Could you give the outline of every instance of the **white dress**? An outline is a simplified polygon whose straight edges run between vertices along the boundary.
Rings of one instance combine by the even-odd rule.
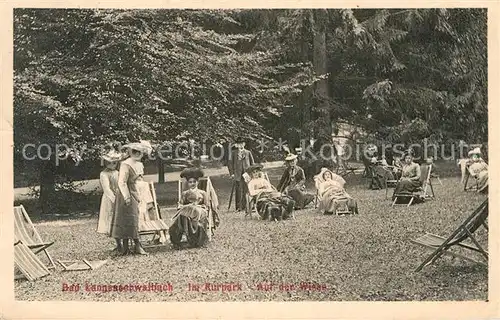
[[[111,232],[111,225],[113,217],[116,197],[116,193],[118,192],[118,171],[105,169],[100,174],[100,183],[103,190],[103,194],[101,200],[98,223],[97,228],[97,232],[101,234],[105,234],[109,236]]]

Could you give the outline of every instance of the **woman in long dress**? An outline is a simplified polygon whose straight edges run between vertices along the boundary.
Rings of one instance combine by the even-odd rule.
[[[208,242],[207,227],[209,223],[208,218],[208,208],[210,204],[208,198],[208,194],[204,191],[198,188],[199,179],[204,176],[203,171],[197,168],[189,168],[181,171],[181,178],[186,178],[188,185],[188,190],[182,192],[179,205],[179,209],[169,230],[170,240],[175,247],[180,247],[182,236],[185,235],[190,246],[193,247],[199,247],[203,246]]]
[[[123,156],[121,154],[115,151],[111,151],[101,157],[104,161],[105,169],[100,174],[100,183],[103,193],[101,200],[98,223],[97,226],[97,233],[104,234],[111,237],[111,228],[115,207],[116,195],[118,191],[118,174],[117,165]],[[116,241],[116,248],[112,251],[122,251],[122,240],[117,238]]]
[[[396,194],[410,194],[418,190],[422,186],[421,175],[421,169],[418,163],[413,162],[413,158],[411,154],[407,153],[404,157],[404,162],[401,169],[401,177],[397,185],[396,185],[392,199],[394,200]]]
[[[130,157],[123,161],[120,166],[118,178],[118,182],[119,192],[117,193],[115,211],[112,227],[112,237],[123,240],[123,247],[122,254],[125,255],[131,253],[129,246],[129,239],[134,240],[134,249],[132,253],[143,255],[147,255],[141,245],[139,238],[139,218],[140,212],[139,207],[141,200],[141,196],[139,190],[139,183],[143,180],[144,167],[141,161],[144,154],[150,152],[148,146],[141,143],[133,143],[123,146],[129,150]]]
[[[488,166],[486,162],[481,158],[481,153],[478,147],[477,149],[472,150],[470,155],[471,157],[469,169],[471,176],[477,179],[478,187],[478,192],[487,193],[488,191]]]
[[[315,178],[315,184],[318,191],[319,203],[319,210],[326,214],[332,214],[336,212],[338,207],[343,203],[345,203],[349,209],[355,213],[358,213],[357,201],[348,194],[344,188],[345,180],[340,176],[334,173],[326,168],[322,168],[319,174]]]

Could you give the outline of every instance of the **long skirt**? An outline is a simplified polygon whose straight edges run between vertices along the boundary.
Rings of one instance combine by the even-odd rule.
[[[207,229],[208,225],[208,213],[206,209],[196,205],[183,206],[179,211],[178,215],[174,222],[169,229],[170,241],[176,246],[180,246],[182,237],[185,234],[188,242],[191,247],[200,247],[205,245],[208,241]]]
[[[478,192],[486,192],[488,189],[488,171],[486,170],[480,172],[477,178],[478,184]]]
[[[118,192],[116,198],[115,212],[112,225],[111,234],[112,238],[123,239],[139,239],[139,203],[134,196],[131,196],[131,203],[127,206],[121,192]]]
[[[302,209],[314,200],[314,195],[305,191],[295,188],[289,190],[288,191],[287,195],[291,197],[295,202],[295,209]]]
[[[101,201],[97,229],[97,233],[104,234],[111,236],[111,228],[113,220],[114,210],[114,203],[107,197],[103,194]]]
[[[357,201],[348,195],[347,193],[343,192],[329,191],[331,192],[327,192],[323,195],[318,208],[322,211],[330,213],[335,213],[340,206],[345,205],[347,206],[347,208],[355,213],[358,213],[358,208]]]
[[[257,210],[262,219],[266,220],[270,218],[281,219],[287,219],[290,217],[293,210],[295,206],[295,202],[292,197],[281,195],[283,196],[264,197],[260,198],[257,202]]]
[[[394,190],[393,199],[396,194],[410,194],[417,191],[422,185],[420,181],[416,181],[403,178],[403,179],[399,181]]]

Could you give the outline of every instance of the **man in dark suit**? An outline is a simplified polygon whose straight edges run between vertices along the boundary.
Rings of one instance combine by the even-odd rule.
[[[287,168],[283,174],[277,187],[278,190],[294,199],[295,203],[295,209],[304,209],[307,205],[313,201],[315,196],[312,194],[307,192],[305,185],[306,179],[305,174],[303,169],[297,165],[297,156],[293,154],[289,154],[285,159],[286,166]]]
[[[252,153],[248,150],[245,149],[245,141],[240,137],[238,137],[235,142],[236,150],[231,150],[228,161],[228,167],[229,173],[234,182],[235,186],[235,197],[236,211],[241,211],[246,209],[246,204],[245,197],[247,190],[246,182],[244,180],[243,175],[249,167],[255,164],[255,162]]]

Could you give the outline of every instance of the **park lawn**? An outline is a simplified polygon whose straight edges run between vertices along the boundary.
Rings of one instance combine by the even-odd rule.
[[[54,259],[110,259],[106,265],[94,271],[62,272],[60,267],[50,275],[34,282],[16,281],[15,294],[18,300],[177,301],[299,301],[303,300],[342,301],[366,300],[379,301],[424,300],[487,300],[488,269],[466,261],[444,257],[419,273],[412,272],[430,251],[409,242],[426,232],[447,236],[484,200],[484,196],[471,192],[464,192],[458,178],[452,174],[442,174],[442,186],[435,183],[436,199],[412,206],[390,207],[390,200],[385,200],[385,191],[368,190],[360,175],[347,177],[347,191],[359,201],[360,214],[356,216],[325,216],[312,208],[296,212],[296,221],[270,222],[245,219],[242,214],[226,211],[231,185],[226,177],[213,177],[213,183],[219,195],[221,224],[213,240],[206,248],[174,250],[169,246],[149,250],[150,256],[114,257],[109,251],[115,245],[111,239],[95,233],[97,217],[37,222],[37,226],[43,238],[55,241],[50,251]],[[145,284],[149,283],[171,283],[174,290],[163,292],[87,292],[84,284]],[[157,186],[158,199],[165,220],[169,221],[175,211],[171,209],[176,201],[177,183],[171,182]],[[241,285],[241,290],[228,292],[214,291],[188,291],[189,284],[219,284],[232,283]],[[80,292],[62,292],[62,284],[80,284]],[[302,282],[316,284],[324,290],[305,290],[299,287]],[[257,284],[270,283],[275,285],[270,291],[257,290]],[[280,170],[270,170],[270,178],[274,184],[279,177]],[[487,233],[482,230],[477,232],[481,243],[487,243]],[[279,285],[296,285],[281,291]]]

